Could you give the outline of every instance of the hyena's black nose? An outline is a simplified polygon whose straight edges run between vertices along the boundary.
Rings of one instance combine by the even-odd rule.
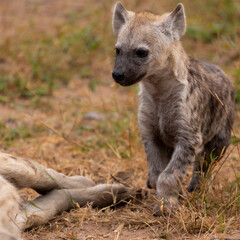
[[[124,80],[124,72],[113,71],[112,74],[113,79],[117,82]]]

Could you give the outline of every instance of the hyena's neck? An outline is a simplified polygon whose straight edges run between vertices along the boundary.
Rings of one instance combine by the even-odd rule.
[[[142,81],[141,85],[141,89],[143,89],[155,99],[161,100],[165,98],[171,91],[175,91],[175,89],[180,89],[188,86],[188,80],[187,82],[188,75],[188,61],[189,63],[188,57],[179,41],[171,47],[170,53],[167,58],[165,66],[159,65],[159,69],[155,69],[154,73],[147,78]]]
[[[176,43],[172,45],[171,52],[169,59],[169,71],[171,71],[174,73],[175,79],[179,82],[183,84],[187,84],[188,71],[189,59],[180,42],[176,42]]]

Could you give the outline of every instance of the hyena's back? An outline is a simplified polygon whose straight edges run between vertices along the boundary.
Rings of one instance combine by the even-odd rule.
[[[235,98],[233,85],[222,70],[217,66],[201,60],[190,59],[188,71],[189,93],[189,99],[188,101],[191,106],[192,124],[194,126],[199,127],[198,123],[200,124],[202,136],[203,144],[205,144],[213,138],[216,134],[220,133],[226,136],[222,137],[225,138],[226,145],[229,145],[231,133],[231,125],[233,124],[234,116],[234,98]]]

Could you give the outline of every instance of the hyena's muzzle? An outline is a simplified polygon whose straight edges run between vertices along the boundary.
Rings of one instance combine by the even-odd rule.
[[[121,53],[123,54],[116,54],[115,61],[115,65],[112,74],[112,76],[116,83],[117,83],[123,86],[129,86],[134,84],[138,82],[143,79],[143,78],[146,74],[144,63],[143,59],[135,58],[137,57],[132,56],[132,54],[125,54]]]

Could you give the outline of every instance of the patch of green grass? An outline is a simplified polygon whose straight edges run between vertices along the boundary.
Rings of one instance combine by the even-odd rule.
[[[1,143],[9,147],[9,146],[17,140],[22,139],[30,138],[34,137],[34,134],[47,130],[42,127],[37,125],[30,126],[29,128],[26,124],[22,124],[18,126],[9,128],[4,122],[0,123],[0,133]]]
[[[98,82],[95,80],[91,80],[88,84],[89,89],[94,92],[97,86]]]
[[[33,134],[32,130],[28,129],[27,127],[23,125],[13,129],[14,128],[7,128],[5,124],[1,123],[0,126],[0,135],[2,142],[5,142],[7,146],[11,145],[12,142],[17,139],[23,139],[28,138],[33,136]]]
[[[92,73],[90,67],[93,63],[92,59],[93,59],[98,51],[101,51],[100,46],[102,42],[100,35],[95,30],[98,26],[93,21],[81,28],[75,26],[74,19],[65,23],[57,27],[55,35],[49,34],[39,35],[30,33],[11,41],[11,47],[4,47],[9,43],[7,39],[1,48],[5,48],[2,54],[11,59],[15,66],[24,64],[24,68],[28,71],[24,71],[20,68],[15,70],[14,73],[4,72],[0,72],[0,93],[2,96],[7,95],[13,97],[21,97],[30,98],[37,96],[50,95],[56,86],[60,84],[68,84],[69,80],[76,76],[92,78]],[[24,56],[18,60],[19,55]]]
[[[187,30],[187,36],[195,40],[201,39],[202,41],[206,43],[210,43],[216,39],[220,35],[224,33],[224,26],[220,24],[216,23],[214,23],[207,27],[205,27],[197,25],[188,25]]]
[[[188,24],[187,31],[187,36],[192,39],[196,40],[200,40],[206,43],[210,43],[214,41],[219,38],[225,38],[232,39],[233,43],[239,33],[239,19],[240,3],[236,1],[232,0],[223,0],[219,1],[215,0],[208,1],[203,1],[195,2],[196,10],[198,14],[195,13],[195,17],[192,17],[194,20],[192,24]],[[204,11],[214,12],[211,19],[203,18],[201,13],[206,12]]]

